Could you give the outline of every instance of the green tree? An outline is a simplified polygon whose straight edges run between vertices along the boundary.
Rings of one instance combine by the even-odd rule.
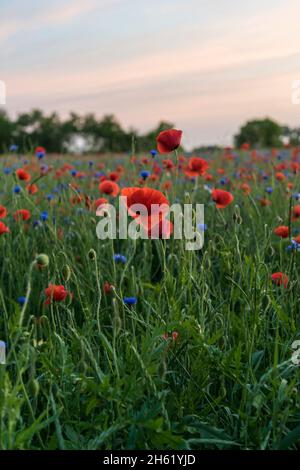
[[[253,120],[249,121],[244,125],[240,129],[239,133],[235,137],[235,145],[238,147],[245,143],[249,143],[251,146],[255,146],[263,148],[266,147],[272,147],[281,146],[282,142],[281,138],[283,134],[283,130],[281,125],[274,121],[268,118],[260,120]]]

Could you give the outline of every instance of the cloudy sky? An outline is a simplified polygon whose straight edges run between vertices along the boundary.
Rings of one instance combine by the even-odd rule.
[[[38,107],[48,112],[56,110],[64,117],[72,110],[83,113],[94,112],[100,116],[106,113],[115,113],[125,129],[132,125],[142,131],[150,129],[161,119],[169,120],[184,130],[186,146],[215,143],[228,144],[241,123],[248,118],[270,116],[284,123],[300,126],[300,106],[291,104],[292,82],[300,79],[300,1],[294,0],[150,0],[0,0],[0,80],[5,81],[7,89],[7,110],[12,115]]]

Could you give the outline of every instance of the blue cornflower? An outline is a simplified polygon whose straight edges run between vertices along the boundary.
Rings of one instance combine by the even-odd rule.
[[[48,194],[46,197],[48,201],[51,201],[54,197],[54,195],[52,194]]]
[[[42,211],[44,212],[41,212],[40,216],[40,220],[42,221],[46,221],[48,218],[48,212],[46,211]]]
[[[78,171],[74,169],[73,168],[70,172],[72,176],[76,176],[77,172]]]
[[[273,192],[273,188],[271,187],[267,187],[266,190],[267,193],[270,194]]]
[[[123,255],[119,254],[115,254],[114,256],[114,260],[115,262],[119,262],[125,264],[127,262],[127,258]]]
[[[6,168],[5,167],[3,171],[5,172],[3,173],[7,175],[10,174],[12,170],[10,169],[12,168],[7,167]]]
[[[227,178],[221,178],[220,180],[220,184],[223,185],[225,185],[227,182]]]
[[[17,194],[19,194],[21,190],[21,187],[17,185],[13,188],[13,192]]]
[[[158,152],[157,151],[156,149],[152,149],[150,152],[151,156],[154,157],[156,156]]]
[[[287,246],[286,250],[289,251],[293,250],[299,252],[300,250],[300,242],[299,244],[296,240],[292,239],[291,242],[291,244]]]
[[[89,161],[88,163],[90,168],[91,167],[95,164],[94,163],[93,161]]]
[[[124,296],[123,301],[126,305],[135,305],[137,302],[137,298],[135,297],[125,297]]]
[[[17,298],[18,303],[22,306],[23,305],[24,305],[26,301],[26,297],[25,296],[21,296]]]
[[[12,144],[9,149],[11,153],[12,152],[17,152],[19,147],[17,146],[19,145],[13,144]]]
[[[144,170],[140,172],[140,176],[145,180],[150,176],[150,172],[145,170]]]

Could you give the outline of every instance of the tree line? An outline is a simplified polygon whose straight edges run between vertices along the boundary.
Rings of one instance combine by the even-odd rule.
[[[114,115],[108,115],[98,118],[92,113],[81,116],[73,112],[64,120],[56,112],[46,115],[41,110],[35,109],[27,113],[21,113],[15,119],[11,119],[5,110],[0,110],[0,153],[6,153],[12,146],[17,146],[20,152],[32,151],[36,146],[44,146],[48,153],[61,153],[73,151],[78,145],[78,139],[81,139],[81,152],[111,152],[118,153],[131,151],[133,144],[135,152],[149,152],[155,145],[155,137],[163,130],[174,127],[174,123],[162,121],[153,129],[142,135],[135,129],[124,130]],[[300,128],[291,128],[280,124],[269,118],[251,120],[242,125],[234,140],[234,145],[239,148],[246,142],[253,148],[259,148],[282,147],[284,143],[289,143],[294,146],[300,145]],[[198,152],[207,147],[201,147],[194,150]]]
[[[79,137],[84,152],[129,152],[134,144],[135,151],[150,151],[155,145],[155,139],[160,131],[174,127],[174,123],[162,121],[153,129],[147,133],[141,134],[135,129],[124,130],[114,115],[106,115],[99,119],[93,113],[82,116],[72,112],[66,119],[62,119],[56,112],[46,115],[41,110],[35,109],[30,112],[19,114],[15,120],[11,119],[5,110],[0,110],[0,153],[5,153],[13,146],[17,146],[21,152],[32,151],[37,145],[45,147],[48,153],[61,153],[66,152],[75,147]]]

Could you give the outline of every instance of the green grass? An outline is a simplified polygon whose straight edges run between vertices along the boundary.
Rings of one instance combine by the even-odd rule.
[[[10,212],[4,221],[12,232],[0,235],[0,338],[7,342],[7,365],[0,365],[0,449],[292,449],[299,448],[300,429],[299,368],[291,362],[293,341],[300,338],[299,253],[286,252],[287,241],[281,240],[272,233],[275,226],[289,223],[290,194],[286,192],[286,182],[275,183],[271,174],[268,184],[259,180],[259,170],[273,171],[269,164],[254,165],[255,180],[249,182],[253,192],[245,197],[233,177],[235,170],[234,162],[221,162],[216,155],[210,172],[218,182],[217,167],[222,166],[236,187],[228,187],[235,197],[234,203],[222,211],[216,209],[203,185],[205,181],[201,178],[196,186],[182,176],[167,196],[172,203],[177,196],[182,202],[187,191],[192,201],[205,204],[205,243],[202,251],[186,251],[181,240],[129,240],[101,241],[96,238],[96,213],[69,204],[74,192],[68,186],[49,203],[45,197],[57,184],[75,182],[68,172],[58,181],[53,180],[53,172],[38,181],[39,193],[30,197],[24,190],[18,195],[11,192],[16,183],[13,174],[3,175],[3,168],[12,164],[13,157],[1,157],[1,203]],[[45,305],[44,290],[50,282],[63,285],[74,295],[64,302]],[[126,171],[119,182],[126,186],[136,186],[140,167],[129,162],[128,157],[122,157]],[[23,223],[15,223],[11,214],[19,208],[27,208],[33,213],[27,231]],[[89,178],[77,182],[83,192],[95,198],[100,197],[97,182]],[[270,275],[280,270],[290,276],[287,289],[271,284]],[[261,207],[257,198],[265,194],[265,185],[274,186],[270,207]],[[34,261],[37,253],[46,253],[50,260],[48,268],[38,270]],[[43,209],[49,211],[49,219],[36,229],[32,224]],[[137,296],[137,305],[128,308],[122,301],[123,296]],[[114,263],[114,252],[127,256],[127,265]],[[55,169],[73,158],[67,156],[52,160]],[[107,281],[116,288],[109,296],[103,293],[103,284]],[[152,185],[159,189],[164,180],[177,178],[164,172],[160,181]],[[164,333],[179,332],[177,341],[163,339]],[[117,163],[107,156],[105,170],[114,170]],[[27,293],[28,301],[22,309],[16,300]],[[293,194],[299,188],[298,175],[289,178],[294,184]],[[81,168],[88,172],[88,158],[82,158]],[[300,226],[299,222],[293,222],[293,232]]]

